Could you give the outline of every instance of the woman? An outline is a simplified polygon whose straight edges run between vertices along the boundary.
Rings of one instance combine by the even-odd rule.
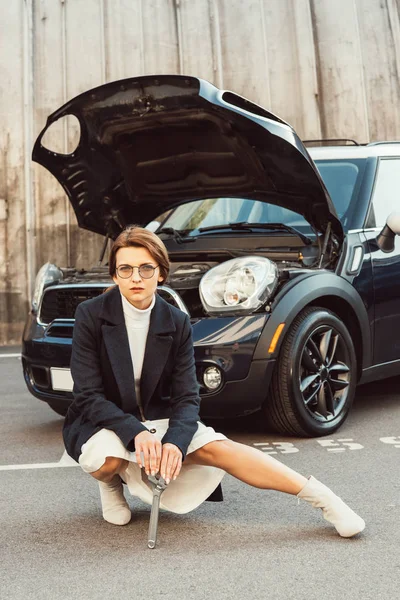
[[[169,260],[165,246],[153,232],[131,225],[121,233],[114,243],[110,254],[109,271],[116,286],[99,297],[82,303],[77,308],[72,350],[71,369],[74,382],[74,400],[68,412],[63,431],[66,450],[89,473],[99,482],[103,516],[110,524],[123,525],[130,521],[131,513],[123,493],[122,480],[126,483],[130,492],[151,504],[152,494],[145,475],[160,473],[169,485],[161,497],[161,507],[181,514],[192,510],[204,501],[218,486],[226,472],[255,487],[276,490],[297,496],[322,509],[325,519],[332,523],[341,536],[350,537],[364,530],[365,522],[327,487],[312,477],[308,479],[260,451],[230,440],[199,421],[199,399],[190,322],[186,314],[165,302],[156,292],[157,285],[166,280],[169,270]]]

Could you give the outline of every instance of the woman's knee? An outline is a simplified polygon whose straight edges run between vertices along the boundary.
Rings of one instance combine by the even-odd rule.
[[[193,462],[197,462],[202,464],[211,465],[219,462],[222,456],[231,450],[231,440],[219,440],[217,441],[210,442],[192,453],[193,458]]]
[[[107,457],[103,465],[99,469],[89,474],[99,481],[108,482],[119,472],[126,462],[125,460],[120,458],[114,457]]]

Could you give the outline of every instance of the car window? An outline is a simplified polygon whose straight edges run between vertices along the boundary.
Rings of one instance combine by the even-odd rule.
[[[400,206],[400,159],[389,158],[385,159],[381,158],[379,162],[375,182],[373,194],[373,206],[375,217],[376,226],[380,227],[384,225],[389,214]]]
[[[356,200],[366,163],[365,159],[358,159],[350,160],[336,159],[334,160],[316,160],[316,165],[333,202],[339,218],[345,230],[347,230],[351,215],[351,211],[355,209]]]

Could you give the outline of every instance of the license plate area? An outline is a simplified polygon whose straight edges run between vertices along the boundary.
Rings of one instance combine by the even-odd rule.
[[[51,381],[52,389],[55,391],[65,391],[72,392],[73,388],[73,380],[71,374],[70,368],[61,368],[51,367],[50,370]]]

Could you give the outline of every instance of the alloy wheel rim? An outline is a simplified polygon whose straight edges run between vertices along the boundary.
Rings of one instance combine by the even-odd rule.
[[[348,397],[351,379],[350,354],[343,338],[337,330],[329,326],[320,326],[311,333],[303,346],[300,357],[299,380],[299,387],[305,409],[313,418],[323,423],[328,423],[335,420],[344,408]]]

